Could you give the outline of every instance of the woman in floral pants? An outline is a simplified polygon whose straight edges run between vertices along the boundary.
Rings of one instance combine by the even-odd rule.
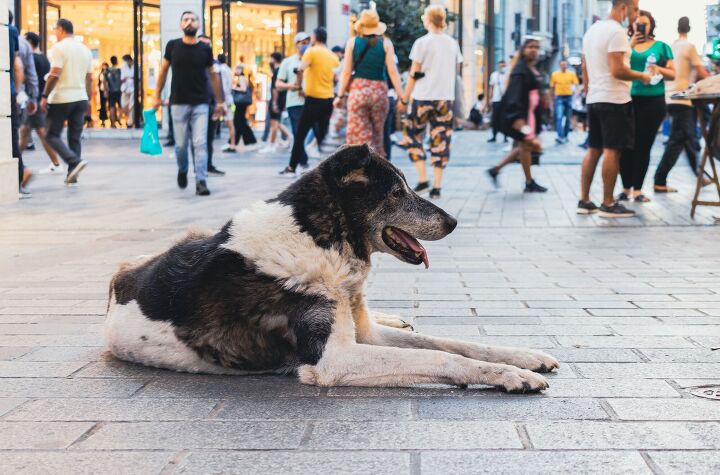
[[[382,36],[386,29],[386,25],[380,21],[377,12],[373,10],[364,10],[355,25],[358,36],[349,40],[346,46],[345,64],[340,80],[338,95],[334,103],[334,107],[341,107],[343,100],[347,97],[348,119],[346,133],[347,144],[369,143],[377,153],[383,156],[387,156],[384,146],[384,126],[389,106],[387,81],[388,75],[396,91],[403,93],[399,75],[395,63],[394,47],[389,39]]]

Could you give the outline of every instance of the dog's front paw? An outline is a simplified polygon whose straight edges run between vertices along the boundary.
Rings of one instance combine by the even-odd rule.
[[[533,371],[522,369],[504,371],[500,377],[497,387],[509,393],[532,393],[541,391],[546,389],[550,386],[544,378]]]
[[[510,365],[540,373],[547,373],[559,368],[560,364],[555,358],[544,352],[536,350],[528,350],[524,349],[512,353],[507,359],[505,363]]]

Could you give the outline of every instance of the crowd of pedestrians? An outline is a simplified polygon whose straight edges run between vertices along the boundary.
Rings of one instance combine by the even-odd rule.
[[[328,48],[325,28],[295,34],[293,54],[286,57],[275,51],[267,58],[271,77],[266,97],[266,127],[262,149],[253,129],[253,117],[261,93],[252,68],[242,59],[232,68],[230,58],[221,53],[214,59],[209,37],[199,34],[199,15],[189,11],[183,12],[179,23],[184,36],[167,42],[152,102],[154,109],[167,104],[170,130],[168,145],[173,145],[178,168],[177,185],[187,188],[191,155],[194,166],[196,195],[209,196],[208,177],[226,174],[213,165],[214,141],[224,124],[230,137],[221,152],[278,153],[289,149],[289,163],[278,175],[292,178],[310,167],[308,157],[322,155],[325,137],[342,138],[349,144],[369,143],[378,154],[390,159],[391,136],[400,114],[403,124],[403,146],[418,175],[414,191],[437,199],[441,194],[443,173],[450,161],[453,130],[462,124],[476,130],[491,127],[490,144],[502,134],[508,154],[486,173],[497,187],[500,170],[512,163],[520,163],[525,177],[524,192],[542,193],[548,190],[533,179],[532,168],[543,152],[540,137],[545,122],[552,121],[558,146],[565,146],[577,124],[587,131],[577,214],[599,214],[604,217],[631,217],[636,213],[622,203],[632,200],[641,204],[651,199],[642,191],[658,129],[669,113],[671,121],[669,137],[663,157],[654,175],[655,193],[678,191],[667,184],[668,175],[683,150],[696,174],[698,145],[695,110],[688,101],[669,100],[669,96],[708,75],[694,46],[686,39],[691,27],[687,18],[679,19],[677,40],[671,46],[655,38],[656,22],[651,12],[639,9],[639,0],[613,0],[609,18],[595,22],[585,34],[580,78],[564,58],[548,77],[540,70],[540,41],[529,37],[508,62],[500,61],[488,79],[487,90],[472,107],[467,121],[463,116],[461,71],[463,59],[458,42],[447,33],[446,8],[430,4],[421,17],[427,33],[414,41],[409,55],[410,67],[403,73],[387,28],[375,9],[362,10],[346,45]],[[46,58],[39,49],[40,37],[30,32],[22,39],[11,25],[13,152],[19,159],[20,195],[27,196],[32,173],[23,165],[22,154],[34,129],[51,162],[42,172],[66,174],[66,183],[72,186],[87,163],[81,157],[80,137],[93,95],[92,57],[88,48],[74,38],[72,22],[61,18],[54,27],[57,40]],[[121,66],[114,55],[103,65],[97,81],[101,125],[134,127],[136,98],[133,57],[124,54]],[[603,193],[599,206],[590,200],[590,188],[601,157]],[[169,99],[163,103],[163,90],[169,71],[173,70]],[[618,175],[622,182],[622,192],[613,196]],[[67,123],[67,145],[59,137]],[[433,178],[427,177],[428,152]],[[547,88],[550,107],[543,99]]]

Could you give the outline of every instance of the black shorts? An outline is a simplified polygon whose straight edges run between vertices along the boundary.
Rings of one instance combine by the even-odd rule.
[[[110,108],[114,107],[117,108],[121,108],[121,98],[122,94],[120,91],[114,92],[113,93],[112,91],[108,93],[108,107]]]
[[[279,111],[281,112],[274,112],[271,107],[269,111],[269,118],[272,120],[276,120],[280,121],[282,116],[282,110]]]
[[[632,101],[625,104],[601,103],[596,103],[588,104],[589,147],[599,149],[613,149],[617,150],[634,148],[634,139],[635,131]]]
[[[45,128],[45,120],[46,118],[45,113],[42,112],[38,106],[36,113],[32,115],[27,114],[27,109],[24,109],[22,117],[22,123],[29,126],[32,129],[36,130],[40,128]]]

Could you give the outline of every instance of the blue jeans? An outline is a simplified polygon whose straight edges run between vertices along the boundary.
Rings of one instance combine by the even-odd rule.
[[[195,155],[194,160],[195,176],[196,182],[207,180],[208,159],[207,148],[207,135],[209,115],[209,104],[192,105],[180,104],[172,104],[171,113],[173,121],[175,141],[175,151],[178,168],[181,173],[187,173],[189,166],[188,158],[190,134],[192,134],[192,143]]]
[[[570,120],[572,108],[572,96],[556,96],[555,101],[555,114],[556,130],[558,138],[565,139],[570,131],[571,120]],[[563,119],[565,119],[565,124],[563,124]]]

